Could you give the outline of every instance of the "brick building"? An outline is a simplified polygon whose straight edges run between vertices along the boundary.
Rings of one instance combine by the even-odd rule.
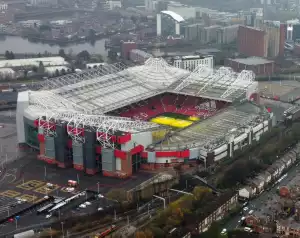
[[[267,36],[264,30],[259,29],[257,28],[242,26],[240,26],[238,30],[238,39],[237,37],[238,45],[238,52],[243,55],[248,56],[267,57],[267,48],[268,50],[267,43]]]
[[[274,61],[267,60],[263,58],[257,57],[251,57],[247,58],[226,59],[224,64],[227,66],[232,67],[235,71],[239,72],[243,70],[251,70],[257,75],[270,75],[274,73],[275,71],[275,65]]]

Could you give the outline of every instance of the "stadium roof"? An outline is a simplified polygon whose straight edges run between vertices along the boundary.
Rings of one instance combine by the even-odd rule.
[[[175,133],[155,145],[154,148],[160,150],[174,150],[190,148],[195,148],[193,147],[201,148],[208,151],[212,150],[224,144],[227,144],[230,139],[238,136],[244,133],[246,129],[255,126],[263,121],[267,114],[263,114],[264,110],[258,106],[249,102],[245,102],[237,106],[231,106],[218,113],[214,116],[201,121]]]
[[[172,11],[161,11],[161,13],[165,14],[171,17],[176,21],[179,22],[183,22],[185,21],[183,17],[176,13]]]
[[[89,125],[91,116],[85,117],[82,115],[103,115],[111,111],[154,96],[166,92],[171,92],[175,93],[209,98],[226,101],[230,102],[245,95],[249,87],[255,87],[258,83],[254,81],[254,74],[250,71],[245,70],[238,74],[234,72],[229,68],[222,67],[217,70],[213,70],[204,66],[198,66],[192,73],[186,70],[173,67],[161,58],[151,58],[146,61],[144,65],[127,68],[120,64],[112,65],[105,65],[99,68],[66,75],[53,79],[48,79],[45,83],[41,91],[34,92],[30,92],[29,100],[29,104],[34,106],[33,115],[42,116],[46,111],[61,115],[60,110],[66,112],[70,111],[74,114],[80,114],[83,119],[82,124]],[[140,129],[135,131],[157,127],[157,125],[149,122],[140,122],[143,126],[135,125]],[[119,124],[111,128],[125,130],[125,127]],[[134,132],[133,126],[127,129]],[[113,120],[111,117],[106,120]]]

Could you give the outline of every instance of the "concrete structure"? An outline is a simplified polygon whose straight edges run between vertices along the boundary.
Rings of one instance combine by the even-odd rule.
[[[45,67],[48,66],[53,66],[66,65],[68,64],[63,57],[58,57],[60,56],[56,57],[52,57],[32,58],[22,59],[4,60],[0,60],[0,68],[4,68],[11,67],[11,68],[18,67],[39,66],[40,62],[42,62]]]
[[[268,45],[268,40],[267,38],[264,30],[251,27],[240,26],[238,30],[238,52],[243,55],[248,56],[267,57],[268,50],[267,43]]]
[[[180,23],[184,22],[184,20],[181,16],[174,12],[170,11],[161,11],[161,12],[157,14],[157,34],[158,36],[162,35],[163,31],[162,26],[164,19],[170,19],[173,24],[174,29],[174,33],[177,35],[179,35],[181,34],[180,27]],[[172,26],[167,26],[170,27]]]
[[[214,61],[213,56],[205,56],[195,55],[191,55],[189,56],[184,56],[180,57],[178,56],[173,58],[173,66],[177,68],[181,68],[186,70],[193,71],[197,66],[202,65],[204,66],[212,69],[214,66]]]
[[[19,21],[18,23],[21,27],[28,28],[38,28],[41,24],[41,20],[28,20],[24,21]]]
[[[145,63],[145,61],[152,57],[152,55],[144,51],[138,49],[134,49],[130,51],[129,55],[129,59],[134,62],[141,64]]]
[[[218,25],[211,25],[213,26],[205,27],[202,30],[201,28],[200,39],[201,43],[206,44],[206,43],[215,42],[217,41],[217,32],[220,28],[220,26]]]
[[[128,41],[130,42],[123,42],[121,46],[121,55],[123,59],[127,59],[127,60],[129,59],[129,55],[132,50],[137,49],[137,44],[134,42]]]
[[[187,19],[191,18],[195,18],[197,14],[199,11],[197,7],[194,7],[179,3],[180,2],[169,2],[167,8],[168,11],[171,11],[176,13],[180,15],[184,18]]]
[[[29,0],[29,4],[33,6],[46,5],[57,5],[57,0]]]
[[[115,1],[109,0],[111,1],[108,1],[109,6],[109,10],[112,10],[116,8],[122,8],[122,2],[120,1]]]
[[[220,44],[228,44],[234,42],[237,38],[238,33],[239,25],[230,25],[232,26],[223,27],[217,30],[217,43]]]
[[[267,57],[269,57],[274,58],[278,56],[281,50],[280,47],[282,47],[281,38],[280,33],[281,35],[280,22],[277,23],[277,24],[273,22],[266,22],[263,26],[263,28],[266,34],[267,41]]]
[[[18,143],[27,143],[40,151],[38,158],[48,163],[55,164],[60,167],[72,167],[90,174],[99,172],[106,176],[120,177],[124,178],[130,176],[141,168],[150,169],[173,166],[179,163],[187,163],[197,160],[204,161],[208,165],[227,157],[231,157],[245,146],[259,140],[261,135],[268,130],[272,124],[273,114],[269,113],[255,103],[258,98],[257,87],[253,72],[245,70],[238,74],[229,68],[212,69],[199,64],[193,72],[171,66],[162,59],[149,58],[144,65],[127,68],[120,64],[112,65],[107,65],[97,69],[82,71],[77,74],[70,74],[46,81],[42,90],[36,91],[19,93],[17,112]],[[180,114],[193,120],[206,119],[195,124],[179,130],[148,121],[152,118],[167,112]]]
[[[184,27],[184,35],[185,39],[189,40],[190,41],[200,40],[201,32],[204,26],[204,24],[202,23],[194,23],[196,24],[191,24]]]
[[[254,74],[261,75],[272,75],[275,71],[275,65],[274,61],[267,60],[263,58],[257,57],[251,57],[247,58],[240,58],[230,59],[226,59],[224,64],[227,66],[232,67],[235,71],[239,72],[245,69],[250,70],[251,70],[256,73]]]

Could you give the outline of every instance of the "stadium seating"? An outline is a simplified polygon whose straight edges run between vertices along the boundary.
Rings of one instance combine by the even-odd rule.
[[[218,110],[224,107],[225,103],[221,101],[217,101],[200,98],[196,97],[177,94],[173,94],[167,93],[168,94],[159,95],[142,102],[137,103],[133,105],[128,106],[118,111],[117,114],[124,117],[129,117],[138,120],[148,121],[152,118],[165,113],[175,113],[198,118],[205,118],[210,116],[214,114]]]

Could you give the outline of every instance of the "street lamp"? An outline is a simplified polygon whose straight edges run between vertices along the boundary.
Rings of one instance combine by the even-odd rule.
[[[62,235],[63,237],[64,238],[64,222],[61,222]]]

